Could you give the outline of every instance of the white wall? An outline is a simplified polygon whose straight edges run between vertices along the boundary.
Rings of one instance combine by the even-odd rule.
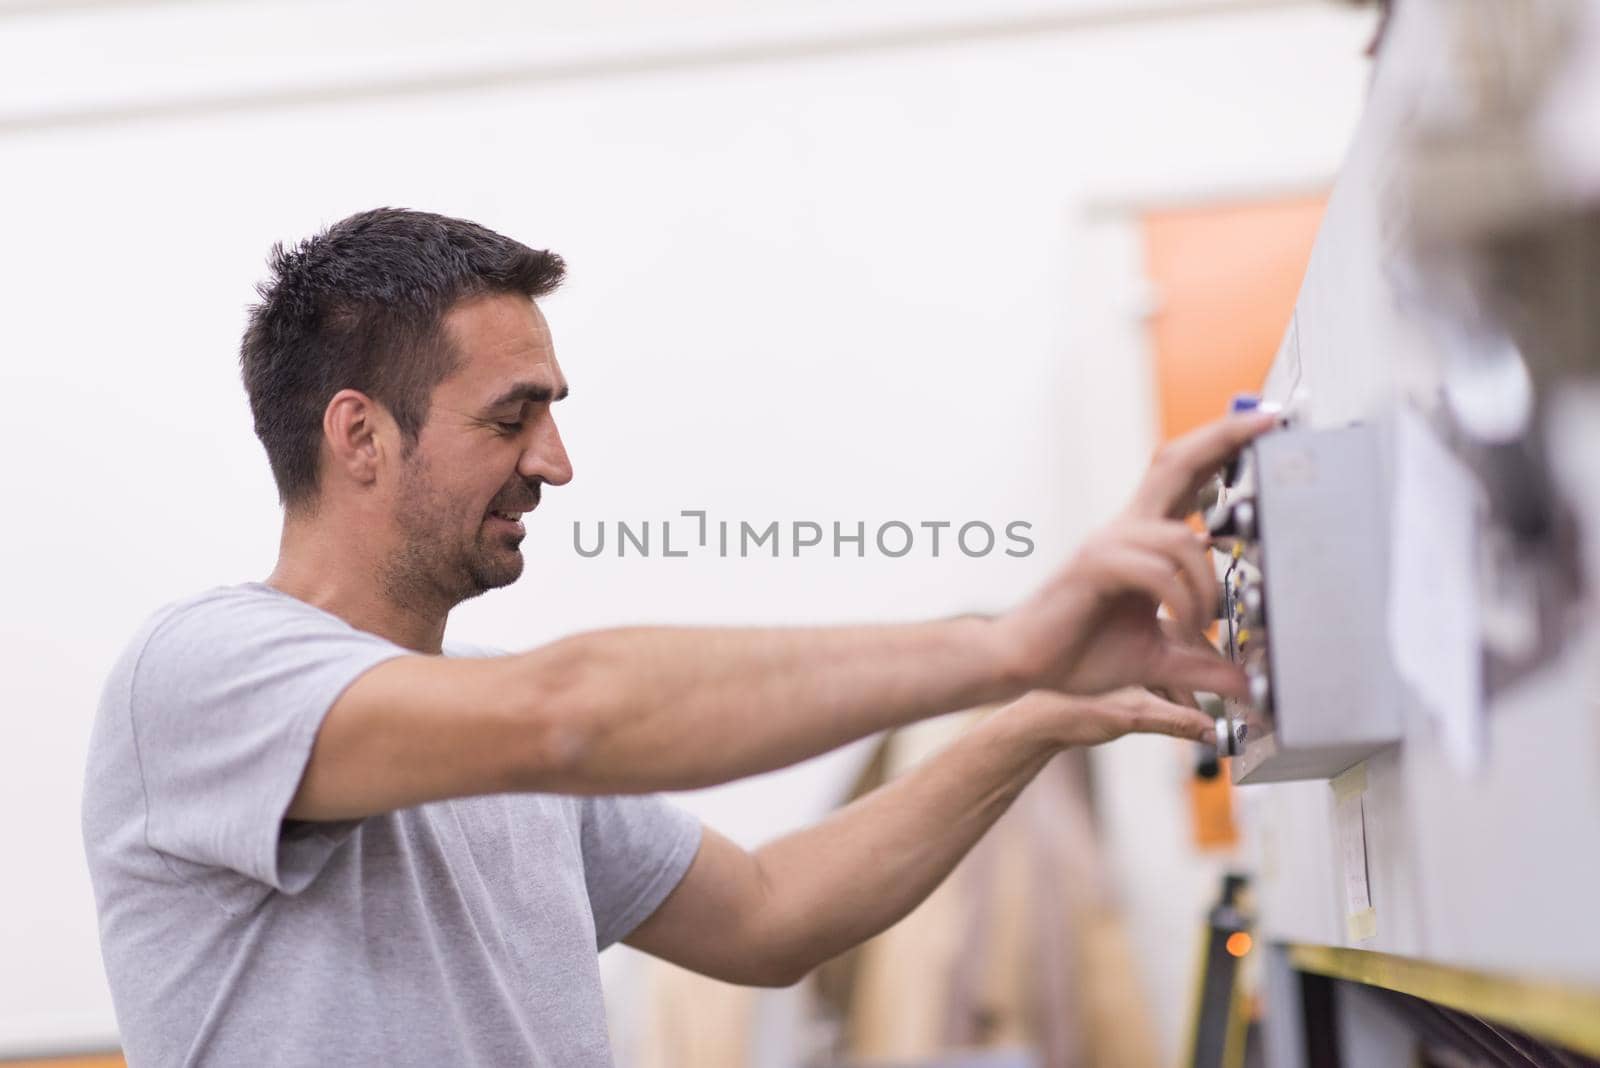
[[[201,587],[264,576],[274,556],[278,511],[236,374],[236,339],[268,246],[374,204],[405,205],[467,216],[567,256],[572,281],[546,305],[574,395],[561,409],[577,480],[548,494],[524,545],[531,564],[521,584],[462,607],[452,635],[516,648],[589,627],[628,622],[794,622],[909,618],[1008,605],[1120,500],[1149,450],[1151,420],[1127,280],[1094,259],[1085,207],[1111,199],[1296,183],[1332,175],[1360,102],[1364,17],[1328,5],[1244,4],[1240,13],[1150,19],[1131,7],[1053,4],[1071,15],[1032,33],[904,34],[895,47],[835,47],[782,59],[766,44],[741,58],[446,91],[300,101],[245,95],[227,105],[225,67],[161,92],[190,104],[112,121],[121,83],[156,100],[128,58],[146,50],[206,58],[211,37],[264,5],[202,4],[0,19],[0,70],[52,71],[63,84],[0,111],[0,181],[8,219],[0,264],[5,313],[0,445],[9,522],[0,526],[10,608],[0,619],[0,832],[8,873],[0,890],[0,1052],[95,1043],[114,1036],[79,843],[76,809],[85,741],[102,674],[138,620],[162,602]],[[570,546],[573,520],[662,519],[696,506],[731,520],[1031,520],[1040,551],[1030,558],[580,560]],[[834,800],[853,767],[849,753],[683,800],[737,839],[750,844],[814,817]],[[555,49],[537,20],[501,9],[482,41],[457,27],[440,50],[474,56],[515,28]],[[1189,946],[1174,960],[1152,941],[1148,963],[1173,1039]],[[755,37],[791,32],[774,6],[704,26]],[[86,63],[73,42],[101,40],[115,18],[120,53]],[[425,84],[428,26],[418,22],[406,45]],[[1124,790],[1124,825],[1139,825],[1140,793]],[[996,10],[974,3],[941,9],[941,17]]]

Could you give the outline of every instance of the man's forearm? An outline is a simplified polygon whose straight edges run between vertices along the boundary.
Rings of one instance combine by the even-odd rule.
[[[989,717],[946,750],[905,775],[863,797],[818,824],[772,842],[756,853],[770,897],[763,924],[781,974],[795,977],[892,925],[919,904],[949,873],[1058,750],[1002,713]]]
[[[533,771],[529,788],[575,792],[627,792],[700,787],[786,766],[885,728],[1015,695],[1028,688],[1028,681],[992,620],[965,617],[922,624],[819,628],[629,628],[578,635],[516,658],[527,695],[527,713],[550,739],[541,750],[552,755]]]

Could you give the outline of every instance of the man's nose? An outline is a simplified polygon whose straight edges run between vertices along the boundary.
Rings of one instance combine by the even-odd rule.
[[[548,415],[540,423],[532,439],[524,450],[519,461],[518,472],[526,479],[538,478],[547,483],[559,486],[570,482],[573,474],[571,464],[554,418]]]

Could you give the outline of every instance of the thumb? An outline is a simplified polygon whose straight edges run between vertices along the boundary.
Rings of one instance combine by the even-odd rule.
[[[1136,732],[1161,734],[1188,740],[1207,742],[1215,741],[1215,722],[1212,717],[1195,708],[1185,706],[1147,693],[1141,710],[1134,720],[1133,728]]]

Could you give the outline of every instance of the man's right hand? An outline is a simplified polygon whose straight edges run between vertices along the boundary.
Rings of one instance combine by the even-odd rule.
[[[1277,422],[1273,414],[1251,413],[1211,423],[1162,447],[1124,514],[1089,538],[1069,562],[1033,596],[999,621],[1037,687],[1075,694],[1099,694],[1131,685],[1159,686],[1176,691],[1202,691],[1245,697],[1246,683],[1240,668],[1184,639],[1182,633],[1199,634],[1216,616],[1220,591],[1208,554],[1208,540],[1182,522],[1200,489],[1230,457]],[[1179,627],[1177,636],[1161,625],[1157,607],[1164,604]]]

